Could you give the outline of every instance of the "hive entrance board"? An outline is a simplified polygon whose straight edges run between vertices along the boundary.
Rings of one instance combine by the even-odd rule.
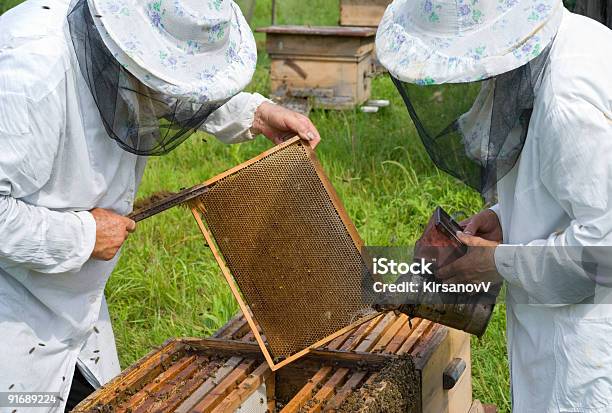
[[[207,182],[208,190],[192,204],[192,211],[244,314],[254,314],[248,321],[258,343],[272,369],[276,370],[352,329],[377,315],[372,309],[373,297],[366,292],[371,277],[361,255],[362,242],[312,150],[296,138],[269,151]]]

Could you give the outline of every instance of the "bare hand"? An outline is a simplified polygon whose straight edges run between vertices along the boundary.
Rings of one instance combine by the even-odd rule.
[[[107,261],[113,259],[127,238],[129,234],[135,231],[136,227],[136,223],[131,219],[124,217],[106,209],[97,208],[90,211],[96,222],[96,242],[91,256],[92,258]]]
[[[491,282],[495,284],[502,282],[502,278],[499,274],[496,267],[494,255],[499,242],[488,240],[461,232],[457,232],[457,237],[464,243],[469,246],[468,253],[450,264],[439,269],[436,274],[437,278],[443,280],[447,283],[470,283]]]
[[[464,228],[463,233],[467,235],[474,235],[489,241],[493,241],[499,243],[501,243],[503,239],[503,234],[500,222],[496,213],[490,209],[486,209],[459,224]]]
[[[279,144],[290,138],[298,135],[304,140],[308,142],[313,149],[317,146],[321,139],[319,133],[308,117],[292,111],[281,106],[267,102],[263,102],[258,108],[255,114],[254,122],[251,130],[253,134],[262,134],[275,143]]]

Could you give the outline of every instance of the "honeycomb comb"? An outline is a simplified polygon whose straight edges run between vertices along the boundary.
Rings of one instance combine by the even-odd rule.
[[[361,254],[362,241],[312,150],[298,139],[294,138],[205,183],[208,190],[191,203],[192,211],[228,282],[271,368],[275,370],[306,354],[311,349],[319,347],[377,315],[372,308],[373,298],[364,287],[370,276]]]

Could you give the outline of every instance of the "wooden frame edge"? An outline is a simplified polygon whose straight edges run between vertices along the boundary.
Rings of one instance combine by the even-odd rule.
[[[342,222],[349,233],[355,245],[360,252],[364,246],[364,242],[358,233],[356,228],[349,216],[338,194],[324,170],[314,150],[308,146],[304,145],[307,154],[314,166],[317,174],[337,211]]]
[[[263,353],[264,357],[273,371],[275,364],[268,349],[265,344],[259,332],[258,327],[254,320],[251,316],[248,305],[244,301],[239,291],[235,281],[217,248],[215,241],[203,222],[200,212],[196,207],[192,207],[191,210],[200,230],[205,238],[206,242],[219,266],[234,296],[238,302],[240,308],[251,329],[253,332],[256,340]]]

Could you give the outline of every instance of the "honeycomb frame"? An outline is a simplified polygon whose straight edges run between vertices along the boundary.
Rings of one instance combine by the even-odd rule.
[[[369,272],[361,254],[363,243],[311,148],[294,138],[206,182],[208,190],[191,204],[193,214],[250,326],[252,331],[270,366],[274,371],[377,316],[372,308],[373,297],[367,294],[363,283],[368,280]]]

